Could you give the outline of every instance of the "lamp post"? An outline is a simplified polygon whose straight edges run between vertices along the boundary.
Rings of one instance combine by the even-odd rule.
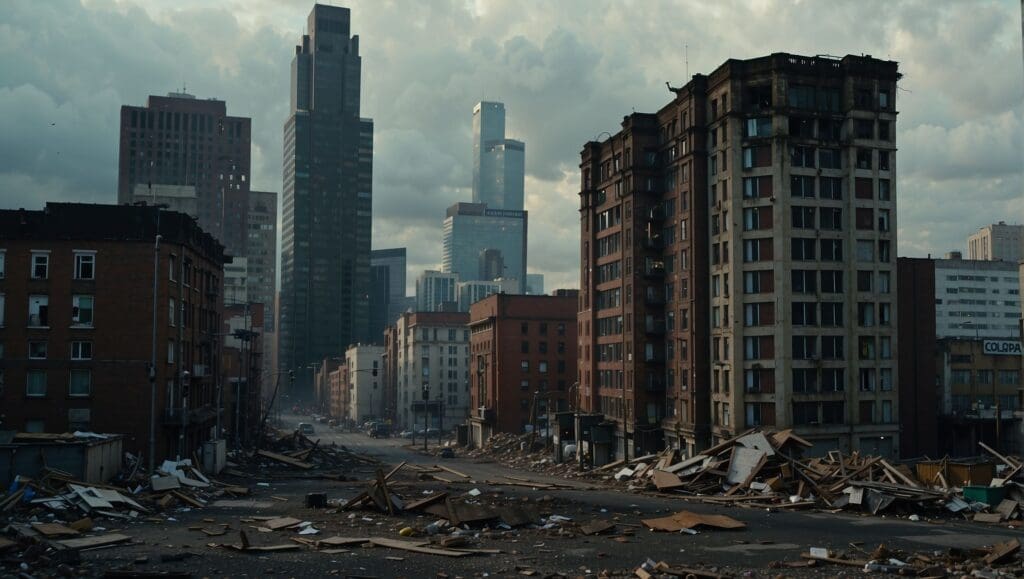
[[[429,383],[423,383],[422,388],[422,394],[424,418],[424,431],[423,435],[424,451],[427,451],[427,430],[429,429],[428,422]]]
[[[442,441],[443,431],[444,397],[444,393],[440,392],[438,398],[438,413],[439,417],[438,440],[438,444],[440,448]]]

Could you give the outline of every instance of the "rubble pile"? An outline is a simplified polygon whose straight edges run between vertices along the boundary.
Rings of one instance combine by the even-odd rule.
[[[235,457],[247,467],[258,468],[262,471],[279,469],[294,470],[334,470],[340,473],[333,477],[339,480],[349,480],[344,474],[358,467],[372,467],[378,465],[379,461],[369,456],[353,451],[342,445],[335,444],[321,445],[319,439],[313,440],[298,431],[290,432],[280,431],[267,437],[263,446],[250,455]],[[249,476],[236,468],[230,474]]]
[[[491,459],[513,467],[536,472],[569,478],[577,478],[585,475],[574,461],[559,463],[554,462],[551,457],[551,450],[537,437],[531,433],[523,434],[495,433],[490,437],[482,448],[474,449],[465,452],[464,456],[481,459]]]
[[[695,456],[681,459],[673,449],[627,461],[620,460],[595,469],[591,472],[635,489],[655,490],[715,504],[778,509],[819,508],[860,510],[874,515],[885,512],[907,514],[914,520],[927,513],[943,514],[958,513],[980,522],[1022,525],[1019,506],[1024,504],[1024,486],[1014,480],[1024,467],[1024,461],[1001,455],[986,446],[982,446],[1006,465],[1005,476],[991,479],[987,486],[956,486],[950,484],[940,467],[932,480],[923,481],[907,464],[894,465],[882,457],[832,451],[825,457],[805,459],[799,457],[812,444],[787,430],[777,432],[755,429],[717,445]]]

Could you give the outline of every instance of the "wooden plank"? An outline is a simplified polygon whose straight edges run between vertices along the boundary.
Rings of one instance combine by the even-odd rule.
[[[316,541],[317,548],[323,545],[334,547],[339,547],[357,545],[366,543],[371,540],[368,538],[353,538],[337,536],[331,537]]]
[[[407,465],[407,461],[403,461],[398,465],[396,466],[390,471],[385,475],[385,481],[389,481],[394,475]]]
[[[448,494],[449,493],[444,492],[440,493],[435,493],[424,498],[412,502],[405,505],[405,510],[418,510],[443,500],[447,498]]]
[[[1005,542],[996,544],[990,554],[986,556],[984,560],[986,564],[991,565],[1002,562],[1019,551],[1021,546],[1020,542],[1015,538]]]
[[[290,517],[282,517],[266,521],[263,525],[272,530],[277,530],[295,526],[301,523],[302,521],[298,519]]]
[[[285,464],[307,470],[314,468],[313,464],[295,459],[286,455],[261,449],[257,451],[257,455]]]
[[[656,487],[660,491],[669,490],[686,486],[677,475],[660,470],[653,470],[653,481]]]
[[[472,478],[468,475],[451,468],[441,465],[434,465],[435,467],[440,469],[451,474],[467,479]]]
[[[205,506],[200,502],[184,493],[180,492],[176,490],[172,490],[169,494],[173,495],[180,500],[196,508],[202,508]]]
[[[76,530],[68,527],[62,524],[56,523],[45,523],[33,522],[32,527],[38,532],[48,537],[66,536],[77,535],[80,533]]]
[[[1015,469],[1022,465],[1016,461],[1011,459],[1008,457],[1003,455],[983,442],[979,442],[979,446],[994,456],[998,458],[1007,465]]]
[[[114,533],[112,534],[55,541],[60,545],[70,549],[80,550],[96,548],[120,543],[130,541],[131,537],[121,534]]]
[[[809,553],[801,553],[801,558],[810,560],[827,562],[829,563],[847,566],[863,568],[867,563],[865,560],[841,559],[833,557],[817,557],[813,556]]]
[[[382,547],[398,549],[416,553],[445,556],[450,557],[460,557],[472,555],[469,552],[438,548],[426,547],[422,542],[411,542],[385,538],[371,538],[370,543]]]
[[[378,468],[376,471],[376,477],[378,486],[383,492],[386,505],[386,512],[390,515],[394,515],[395,511],[394,505],[391,499],[391,494],[387,486],[386,480],[382,469]]]
[[[905,484],[914,488],[920,488],[921,485],[907,476],[883,458],[879,462],[886,471],[890,472],[897,478]]]

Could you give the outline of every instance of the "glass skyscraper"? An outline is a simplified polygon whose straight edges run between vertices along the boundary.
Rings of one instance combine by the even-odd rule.
[[[520,141],[505,138],[505,109],[503,103],[482,101],[476,105],[473,112],[473,151],[474,155],[473,178],[473,203],[485,203],[490,209],[524,210],[524,180],[525,144]]]
[[[284,175],[282,213],[282,278],[279,338],[279,371],[295,371],[295,396],[308,397],[312,391],[313,365],[327,357],[340,354],[348,345],[368,339],[370,245],[371,239],[373,120],[360,118],[360,83],[361,61],[358,36],[350,35],[350,10],[343,8],[316,4],[308,18],[308,31],[296,48],[291,70],[291,113],[284,127]]]
[[[443,244],[442,271],[458,274],[460,281],[491,280],[496,277],[516,279],[514,292],[522,292],[525,286],[526,277],[528,213],[523,211],[492,209],[482,203],[456,203],[447,210],[447,215],[443,225]],[[500,276],[493,276],[493,272],[487,272],[488,260],[480,258],[490,250],[498,250],[504,270]]]

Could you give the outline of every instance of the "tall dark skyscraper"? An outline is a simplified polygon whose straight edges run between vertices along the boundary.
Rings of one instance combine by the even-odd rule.
[[[123,204],[156,199],[156,203],[167,203],[168,186],[179,188],[174,197],[193,196],[195,208],[170,203],[172,209],[187,212],[197,219],[200,226],[224,244],[229,255],[244,256],[246,247],[248,196],[250,188],[250,140],[251,122],[250,118],[227,116],[225,102],[214,99],[199,99],[187,93],[172,93],[165,96],[149,96],[145,107],[122,105],[120,124],[118,203]]]
[[[295,371],[295,396],[308,397],[312,390],[313,365],[325,357],[339,355],[350,344],[368,339],[370,245],[371,239],[373,122],[360,117],[360,83],[361,61],[358,36],[350,35],[350,9],[316,4],[308,18],[308,30],[297,47],[291,68],[291,113],[284,127],[282,278],[279,329],[279,371]]]
[[[373,250],[371,254],[370,330],[369,342],[374,343],[383,343],[383,333],[386,326],[394,323],[409,304],[405,297],[406,291],[406,247]]]

